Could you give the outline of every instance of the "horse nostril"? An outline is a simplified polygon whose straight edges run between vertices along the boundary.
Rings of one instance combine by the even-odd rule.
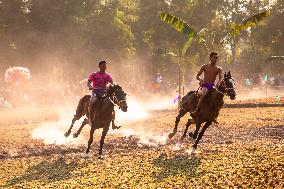
[[[235,100],[236,98],[236,96],[234,95],[232,96],[230,96],[231,101],[232,100]]]

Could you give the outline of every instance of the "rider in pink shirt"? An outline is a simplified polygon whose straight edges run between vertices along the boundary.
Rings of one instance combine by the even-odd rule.
[[[113,81],[111,75],[110,75],[105,72],[107,67],[107,62],[105,61],[100,61],[99,64],[100,71],[96,72],[95,72],[89,76],[88,82],[87,84],[90,90],[92,90],[92,95],[88,109],[89,115],[89,123],[90,127],[92,123],[91,121],[92,119],[91,108],[97,99],[102,97],[105,94],[106,90],[106,85],[109,83],[113,84]],[[90,84],[93,83],[93,86]]]
[[[88,81],[91,81],[93,84],[93,88],[91,88],[95,91],[100,91],[98,90],[104,91],[106,90],[106,86],[108,83],[112,83],[112,79],[111,75],[108,74],[104,72],[98,71],[99,72],[94,72],[94,73],[90,75]]]

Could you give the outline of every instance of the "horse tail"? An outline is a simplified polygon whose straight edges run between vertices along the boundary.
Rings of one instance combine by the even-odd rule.
[[[80,117],[81,117],[86,114],[86,109],[88,106],[90,101],[91,95],[87,95],[83,96],[79,101],[76,109],[76,115]]]

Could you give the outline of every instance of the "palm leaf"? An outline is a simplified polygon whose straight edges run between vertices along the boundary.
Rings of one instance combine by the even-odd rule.
[[[240,26],[245,29],[249,27],[252,27],[253,26],[262,20],[270,15],[270,12],[269,11],[266,11],[262,12],[251,17],[242,22],[242,24]]]
[[[184,56],[188,50],[194,38],[190,37],[189,36],[184,46],[183,47],[182,52],[182,56]],[[194,39],[198,42],[204,44],[204,45],[209,52],[209,49],[207,45],[206,46],[206,41],[199,35],[196,35],[198,36]],[[201,32],[197,33],[199,34]]]
[[[203,35],[202,34],[206,31],[206,28],[203,29],[198,33],[194,30],[185,22],[179,18],[173,15],[165,13],[161,13],[160,16],[161,19],[167,23],[168,23],[173,26],[176,30],[182,33],[187,35],[187,40],[182,50],[182,55],[184,56],[186,53],[192,42],[193,38],[197,37],[199,42],[203,42],[208,50],[208,47],[206,46],[206,42],[199,34]]]
[[[251,17],[250,17],[242,22],[241,24],[237,24],[233,23],[231,26],[231,30],[230,31],[221,41],[222,42],[226,39],[231,36],[236,36],[240,34],[240,32],[250,27],[252,27],[254,26],[265,18],[269,16],[270,14],[270,12],[268,11],[264,11],[262,12],[257,14]]]
[[[232,26],[232,28],[230,32],[231,35],[239,35],[240,32],[250,27],[253,27],[254,26],[265,18],[269,16],[269,11],[266,11],[262,12],[251,17],[245,20],[240,24],[236,24]]]
[[[183,21],[179,18],[170,14],[165,13],[161,13],[160,16],[161,19],[167,23],[168,23],[173,26],[176,30],[187,35],[188,35],[189,38],[192,38],[196,36],[197,34],[187,23]]]
[[[183,47],[182,51],[182,55],[183,57],[186,53],[192,42],[193,38],[191,37],[189,37],[187,41]]]

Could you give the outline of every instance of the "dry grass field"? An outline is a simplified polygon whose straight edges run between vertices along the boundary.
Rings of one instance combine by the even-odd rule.
[[[276,102],[272,99],[247,100],[231,102],[222,109],[218,119],[219,125],[211,125],[200,142],[197,153],[193,156],[190,152],[193,141],[188,137],[182,142],[178,141],[188,118],[184,117],[181,121],[178,134],[171,140],[166,140],[167,135],[172,131],[177,113],[175,109],[152,110],[147,118],[129,122],[123,122],[120,130],[108,134],[105,141],[103,161],[97,159],[99,139],[101,131],[96,131],[95,140],[91,148],[92,152],[88,157],[84,153],[87,144],[89,127],[84,128],[82,136],[67,143],[53,143],[37,136],[54,136],[59,134],[64,141],[63,134],[66,130],[72,118],[71,112],[68,119],[60,122],[61,116],[58,112],[70,111],[71,107],[47,107],[15,108],[7,110],[2,109],[0,116],[0,188],[138,188],[272,188],[284,188],[284,108],[283,101]],[[74,126],[73,134],[78,127],[79,122]],[[190,132],[195,128],[191,125]]]

